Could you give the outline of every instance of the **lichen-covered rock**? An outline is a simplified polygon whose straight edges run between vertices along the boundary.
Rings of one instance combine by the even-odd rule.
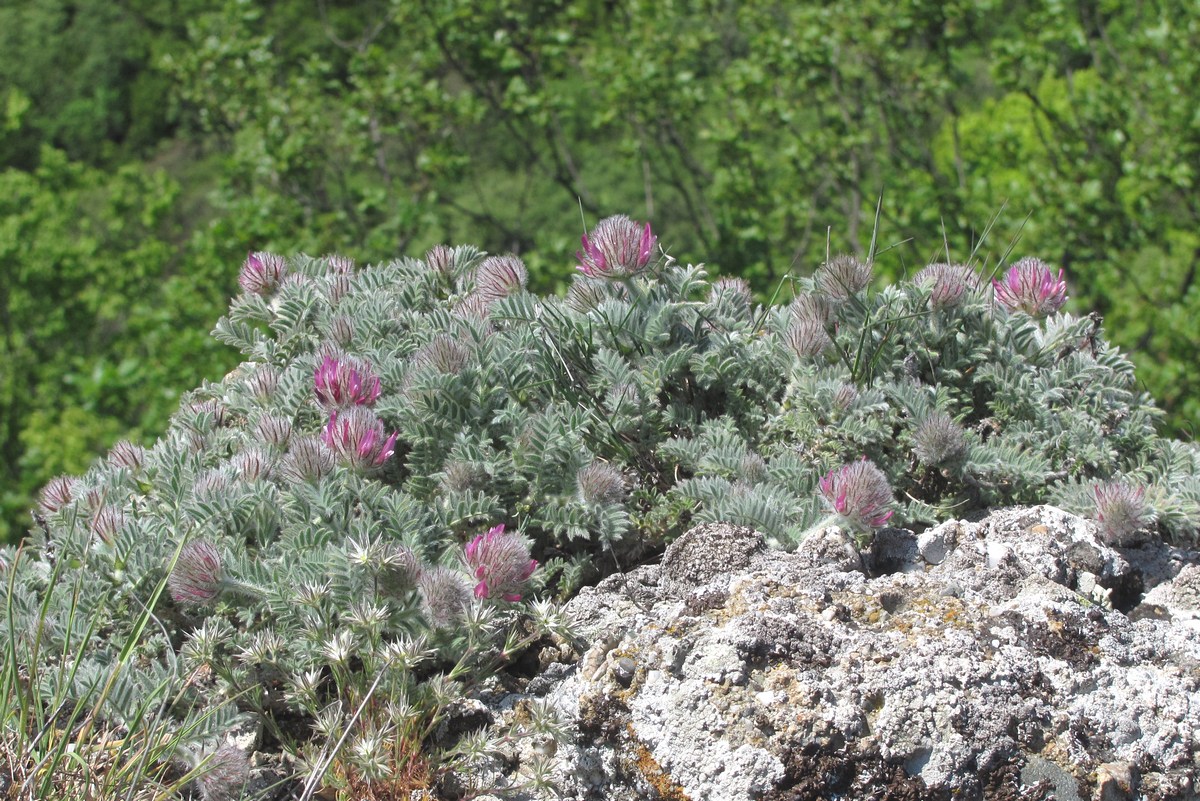
[[[886,558],[846,553],[847,539],[828,529],[794,555],[766,550],[756,532],[729,526],[704,526],[679,539],[659,566],[641,567],[582,592],[568,606],[586,642],[573,665],[553,665],[517,693],[499,690],[484,699],[501,719],[534,694],[550,701],[574,737],[552,755],[551,773],[565,799],[775,799],[862,798],[1009,799],[1195,799],[1200,731],[1200,571],[1196,554],[1157,544],[1119,551],[1102,543],[1089,522],[1046,506],[1000,511],[979,522],[953,521],[920,536],[890,531]],[[507,755],[518,771],[538,754],[532,747]]]

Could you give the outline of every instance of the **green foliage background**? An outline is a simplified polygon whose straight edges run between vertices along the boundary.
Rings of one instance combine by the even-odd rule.
[[[1075,311],[1100,310],[1110,338],[1131,353],[1141,379],[1166,410],[1172,432],[1187,436],[1200,416],[1200,379],[1194,369],[1200,294],[1195,282],[1200,250],[1200,60],[1200,18],[1190,2],[865,0],[829,3],[601,0],[286,0],[268,5],[238,0],[129,0],[122,2],[27,0],[0,10],[0,443],[0,540],[22,535],[35,489],[59,472],[78,472],[116,438],[148,439],[162,430],[180,392],[229,371],[238,357],[206,334],[234,292],[237,268],[248,250],[340,252],[365,263],[421,251],[439,241],[467,241],[523,256],[539,291],[564,286],[584,226],[617,211],[652,220],[681,261],[705,261],[715,272],[745,276],[765,296],[787,275],[809,275],[828,251],[867,251],[879,199],[880,272],[899,277],[935,260],[975,258],[990,270],[1012,255],[1036,255],[1067,270]]]

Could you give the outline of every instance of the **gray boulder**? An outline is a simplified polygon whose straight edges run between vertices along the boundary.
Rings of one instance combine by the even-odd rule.
[[[1101,543],[1092,523],[1049,506],[999,511],[978,522],[952,521],[919,536],[891,529],[863,554],[836,528],[816,533],[793,554],[768,550],[754,530],[726,525],[701,525],[673,543],[659,565],[638,568],[585,590],[567,605],[582,641],[573,653],[547,647],[542,673],[520,686],[494,684],[482,698],[499,724],[534,702],[550,704],[570,736],[549,755],[550,774],[564,799],[686,799],[716,801],[791,799],[1196,799],[1200,716],[1200,561],[1194,553],[1156,543],[1118,550]],[[545,743],[516,744],[502,767],[512,773],[547,757]]]

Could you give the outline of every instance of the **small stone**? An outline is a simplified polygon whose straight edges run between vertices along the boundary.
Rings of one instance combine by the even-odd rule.
[[[636,664],[633,659],[627,656],[623,656],[615,660],[610,669],[610,673],[617,682],[623,687],[628,687],[632,681],[636,668]]]
[[[1127,801],[1136,795],[1138,788],[1138,773],[1135,767],[1125,762],[1112,762],[1101,764],[1097,770],[1097,788],[1095,798],[1099,801]]]
[[[935,565],[939,564],[945,560],[948,549],[945,528],[940,527],[928,530],[919,535],[917,541],[917,548],[921,556],[928,564]]]
[[[1085,596],[1090,597],[1097,585],[1096,576],[1089,572],[1083,572],[1079,574],[1077,581],[1077,589],[1080,594]]]

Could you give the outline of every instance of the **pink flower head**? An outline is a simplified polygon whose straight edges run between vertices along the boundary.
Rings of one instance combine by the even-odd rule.
[[[1061,268],[1056,278],[1048,266],[1036,258],[1025,258],[1010,267],[1002,279],[993,279],[994,294],[997,301],[1010,311],[1022,311],[1035,318],[1042,318],[1057,311],[1067,302],[1066,285]]]
[[[249,254],[242,266],[238,281],[241,287],[247,292],[264,296],[272,293],[277,289],[287,271],[285,260],[279,255],[263,252],[254,252]]]
[[[593,278],[623,279],[633,276],[644,270],[650,260],[656,239],[648,222],[642,226],[624,215],[615,215],[600,221],[590,233],[581,237],[582,249],[575,254],[579,262],[577,269],[586,276]]]
[[[318,402],[327,409],[332,409],[358,405],[371,406],[381,393],[380,379],[366,366],[344,359],[340,360],[327,355],[316,369],[314,374],[315,392]]]
[[[334,411],[322,435],[322,439],[331,450],[346,462],[359,469],[370,469],[379,467],[394,454],[397,432],[387,436],[383,422],[370,410],[361,406],[354,406],[346,410]]]
[[[475,597],[482,599],[500,596],[507,601],[517,601],[521,599],[520,591],[537,567],[537,561],[530,558],[529,550],[517,535],[505,532],[505,526],[501,524],[476,537],[465,546],[465,561],[478,582],[474,589]]]
[[[220,555],[212,544],[203,540],[196,540],[184,546],[168,579],[168,587],[175,602],[184,603],[207,604],[216,599],[223,587],[224,581]]]
[[[864,528],[882,527],[893,515],[893,511],[889,508],[893,500],[891,488],[885,475],[875,464],[864,457],[857,461],[831,471],[819,481],[820,492],[836,513],[855,525]]]

